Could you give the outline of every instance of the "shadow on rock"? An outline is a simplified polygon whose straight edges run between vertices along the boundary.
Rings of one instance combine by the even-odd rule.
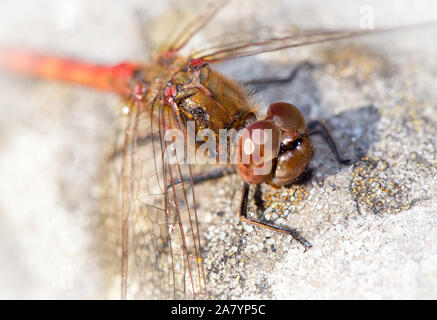
[[[371,146],[381,138],[376,132],[376,127],[379,120],[380,116],[377,110],[374,106],[366,106],[355,109],[346,111],[325,120],[328,127],[338,146],[340,154],[346,159],[350,159],[351,165],[366,156]],[[336,160],[334,154],[325,139],[320,135],[315,135],[312,139],[314,145],[315,153],[314,159],[310,169],[314,175],[316,169],[317,171],[317,183],[322,184],[327,177],[337,174],[339,166],[341,171],[348,165],[339,164]],[[312,177],[307,174],[304,178],[302,182],[308,181]]]

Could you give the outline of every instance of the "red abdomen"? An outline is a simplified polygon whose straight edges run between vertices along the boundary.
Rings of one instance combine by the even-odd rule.
[[[0,49],[0,68],[14,72],[34,76],[41,78],[57,80],[79,84],[124,95],[130,94],[130,89],[129,84],[135,72],[140,67],[136,64],[128,63],[123,63],[112,66],[85,63],[77,60],[54,57],[17,50],[4,50]]]

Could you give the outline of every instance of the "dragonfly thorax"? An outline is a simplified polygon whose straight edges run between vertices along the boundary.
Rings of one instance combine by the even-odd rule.
[[[183,70],[178,72],[173,75],[172,81],[178,90],[175,99],[179,110],[186,121],[190,120],[195,122],[197,130],[210,129],[218,136],[220,129],[238,129],[244,126],[245,120],[253,113],[251,103],[245,90],[236,82],[226,77],[206,64],[206,65],[196,70]]]

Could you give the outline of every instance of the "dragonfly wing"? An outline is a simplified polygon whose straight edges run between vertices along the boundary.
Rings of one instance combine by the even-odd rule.
[[[172,270],[173,274],[170,277],[170,284],[169,288],[174,290],[169,294],[176,298],[191,298],[189,299],[201,298],[206,291],[205,284],[205,277],[201,252],[200,238],[197,214],[197,208],[192,177],[191,165],[183,163],[183,159],[176,154],[175,161],[164,161],[164,181],[167,181],[165,194],[166,208],[166,224],[168,235],[168,244],[169,258],[167,262],[172,265]],[[173,111],[169,108],[164,108],[164,114],[161,129],[165,126]],[[164,142],[166,150],[173,150],[171,147],[171,142]]]
[[[112,227],[111,243],[115,243],[113,233],[118,235],[118,243],[121,247],[119,254],[122,262],[118,274],[121,268],[122,297],[132,298],[173,299],[200,298],[200,294],[205,292],[205,279],[201,254],[195,196],[191,178],[191,166],[180,162],[169,163],[165,162],[165,150],[170,149],[170,143],[165,141],[166,131],[175,127],[175,118],[170,108],[164,107],[156,100],[145,112],[138,112],[139,108],[133,106],[124,120],[126,130],[121,133],[122,137],[116,152],[111,155],[111,164],[117,168],[112,181],[117,181],[118,187],[112,187],[117,200],[102,203],[102,207],[111,207],[113,211],[119,210],[118,219],[106,215],[103,219],[107,225],[114,225],[117,219],[121,224],[121,228]]]
[[[355,37],[384,32],[393,31],[411,26],[362,30],[327,30],[305,31],[299,31],[295,28],[291,28],[288,32],[286,30],[282,30],[279,35],[272,35],[268,36],[260,34],[255,41],[253,36],[240,37],[238,42],[234,41],[225,43],[196,51],[189,56],[194,60],[199,59],[213,63],[241,57],[251,56],[267,52],[271,52],[294,47],[299,47],[314,44]]]
[[[187,22],[179,31],[173,34],[172,39],[169,44],[167,48],[168,51],[178,51],[188,43],[190,39],[210,21],[230,0],[219,0],[208,4],[209,8],[205,10],[196,10],[201,13],[190,19]]]

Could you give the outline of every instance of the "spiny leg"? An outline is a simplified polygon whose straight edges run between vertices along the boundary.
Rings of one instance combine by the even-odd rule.
[[[202,183],[210,180],[214,180],[222,177],[228,175],[235,173],[235,171],[234,167],[226,167],[228,168],[223,168],[215,169],[200,173],[192,175],[192,181],[194,185]],[[188,176],[184,176],[183,179],[176,179],[173,183],[178,184],[182,182],[191,181],[191,178]],[[167,189],[172,186],[171,182],[167,187]]]
[[[255,86],[256,88],[255,92],[256,91],[258,92],[266,88],[267,86],[277,84],[283,84],[290,83],[294,81],[298,73],[305,68],[313,69],[314,65],[309,62],[303,62],[299,64],[290,72],[290,73],[287,77],[283,78],[264,78],[248,81],[243,83],[244,85]]]
[[[346,159],[340,154],[339,150],[338,145],[330,132],[330,131],[323,121],[322,121],[314,120],[316,121],[311,121],[308,125],[308,127],[310,131],[309,135],[317,134],[317,133],[321,134],[330,147],[335,156],[337,160],[340,164],[349,164],[351,160],[350,159]]]
[[[301,244],[303,245],[306,251],[313,246],[311,243],[301,236],[301,234],[295,229],[288,228],[271,223],[265,222],[259,220],[253,219],[247,217],[247,210],[248,198],[250,186],[248,183],[244,182],[240,207],[239,216],[240,220],[245,222],[264,227],[268,228],[272,230],[290,235]]]
[[[136,140],[136,145],[139,147],[145,145],[149,143],[153,140],[155,140],[155,141],[159,139],[159,133],[155,133],[153,134],[148,134],[143,136],[139,135],[138,136]],[[113,151],[111,155],[107,159],[112,160],[116,158],[122,154],[124,149],[124,146],[121,147]],[[131,141],[128,146],[130,147],[133,143]]]

